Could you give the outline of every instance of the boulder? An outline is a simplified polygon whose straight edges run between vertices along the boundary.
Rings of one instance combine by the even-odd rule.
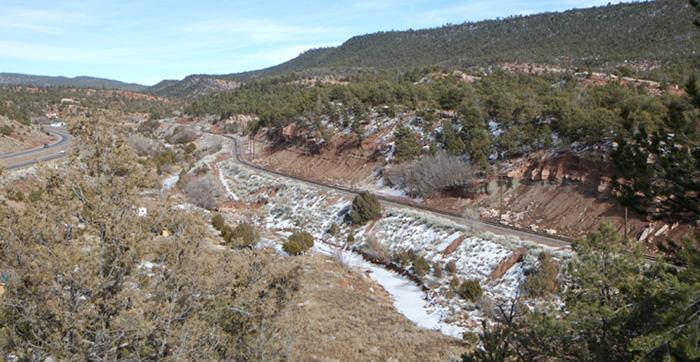
[[[526,248],[516,248],[511,254],[511,255],[502,260],[492,272],[489,276],[489,280],[497,280],[501,278],[517,263],[522,261],[525,254],[526,254],[527,250]]]

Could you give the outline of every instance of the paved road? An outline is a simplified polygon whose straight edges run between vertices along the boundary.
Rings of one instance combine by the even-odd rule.
[[[65,156],[67,151],[71,145],[72,137],[64,128],[46,127],[45,130],[58,137],[58,140],[46,147],[40,147],[32,149],[10,153],[6,153],[0,154],[0,166],[7,170],[17,169],[30,166],[39,162],[57,159]]]

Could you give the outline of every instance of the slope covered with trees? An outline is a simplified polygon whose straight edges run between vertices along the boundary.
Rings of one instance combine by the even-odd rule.
[[[241,83],[234,80],[227,80],[216,78],[215,76],[201,75],[191,75],[180,81],[172,80],[164,80],[148,88],[147,92],[159,96],[174,98],[192,98],[215,93],[231,90],[237,88]]]
[[[344,72],[352,68],[365,68],[403,70],[419,67],[436,65],[461,67],[506,62],[520,62],[554,64],[571,67],[613,68],[623,63],[634,63],[647,66],[653,64],[685,68],[697,66],[697,54],[700,49],[700,37],[693,27],[693,10],[686,0],[664,0],[613,5],[583,9],[466,23],[429,29],[381,32],[354,37],[339,46],[309,50],[298,57],[280,65],[260,70],[217,77],[243,80],[263,76],[310,72],[318,74]]]
[[[312,49],[287,62],[265,69],[226,75],[197,75],[198,83],[210,88],[210,83],[222,80],[248,81],[255,78],[294,74],[312,76],[333,74],[354,75],[363,70],[377,70],[406,71],[416,68],[438,65],[445,67],[485,67],[501,63],[538,63],[570,68],[589,68],[610,71],[624,64],[632,64],[647,77],[683,83],[690,71],[700,65],[697,55],[700,50],[700,36],[693,25],[694,12],[687,0],[663,0],[612,5],[583,9],[458,24],[429,29],[381,32],[353,37],[338,47]],[[192,91],[192,78],[188,77],[181,81],[168,81],[167,86],[169,94],[187,97],[197,96],[207,92]],[[160,85],[150,90],[161,95]]]
[[[0,115],[28,124],[32,117],[44,115],[49,109],[60,110],[72,108],[78,108],[84,111],[88,109],[103,109],[116,110],[128,113],[148,113],[156,118],[169,115],[181,105],[177,101],[129,91],[54,87],[39,88],[23,86],[0,86]]]
[[[109,79],[81,76],[72,78],[60,76],[48,76],[32,75],[13,73],[0,73],[0,85],[20,85],[38,87],[69,87],[103,89],[114,89],[130,91],[142,91],[148,88],[147,86],[131,83],[126,83]]]
[[[644,263],[639,252],[630,252],[631,245],[621,244],[613,228],[608,225],[575,242],[576,257],[566,267],[555,281],[568,287],[561,293],[561,301],[553,302],[550,296],[531,312],[518,298],[499,307],[501,321],[493,327],[485,327],[481,339],[483,348],[463,355],[463,361],[532,361],[555,360],[598,361],[697,361],[700,357],[698,342],[700,338],[700,252],[688,245],[676,261],[684,267],[677,268],[662,264],[649,266]]]

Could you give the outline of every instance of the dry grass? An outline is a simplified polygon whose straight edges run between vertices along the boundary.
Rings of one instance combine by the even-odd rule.
[[[382,361],[393,360],[448,361],[457,357],[469,347],[460,342],[444,336],[438,332],[419,328],[394,309],[390,296],[380,286],[366,276],[342,267],[333,258],[310,254],[297,259],[301,265],[301,288],[277,322],[287,348],[288,357],[292,360],[317,361]]]

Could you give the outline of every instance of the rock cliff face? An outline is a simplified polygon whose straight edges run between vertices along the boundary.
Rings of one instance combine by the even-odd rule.
[[[511,178],[527,181],[544,181],[554,183],[579,183],[589,185],[599,185],[605,177],[609,180],[608,175],[612,174],[612,168],[610,164],[604,161],[595,161],[575,155],[567,153],[563,154],[543,153],[537,153],[532,156],[514,162],[512,166],[507,172],[507,176]]]
[[[468,215],[549,234],[575,238],[584,235],[604,223],[612,223],[621,235],[640,240],[648,253],[655,253],[658,249],[658,245],[670,239],[677,240],[692,233],[696,225],[677,223],[673,220],[659,220],[652,223],[643,216],[629,211],[625,222],[625,209],[618,204],[612,194],[612,169],[610,163],[598,152],[587,154],[540,152],[502,166],[501,175],[507,176],[508,182],[499,184],[495,179],[489,182],[488,193],[478,194],[471,198],[456,197],[452,195],[438,195],[421,201],[428,206]],[[302,176],[324,182],[349,185],[378,191],[384,183],[381,177],[381,170],[386,167],[382,157],[376,157],[384,144],[379,138],[367,139],[357,144],[350,144],[335,136],[328,145],[317,153],[311,153],[301,140],[309,136],[293,125],[284,129],[278,130],[271,143],[262,138],[258,139],[259,144],[256,162],[264,166],[298,176]]]
[[[563,154],[549,154],[543,153],[514,163],[506,172],[511,181],[508,185],[501,187],[494,185],[491,189],[491,193],[469,201],[466,206],[478,209],[482,218],[498,221],[504,224],[526,228],[534,231],[571,237],[579,237],[607,222],[613,224],[621,235],[640,241],[648,253],[657,252],[659,244],[672,240],[679,240],[691,234],[698,225],[678,222],[674,220],[662,220],[650,221],[645,216],[626,211],[615,199],[612,193],[612,169],[609,163],[603,160],[593,160],[569,153]]]

